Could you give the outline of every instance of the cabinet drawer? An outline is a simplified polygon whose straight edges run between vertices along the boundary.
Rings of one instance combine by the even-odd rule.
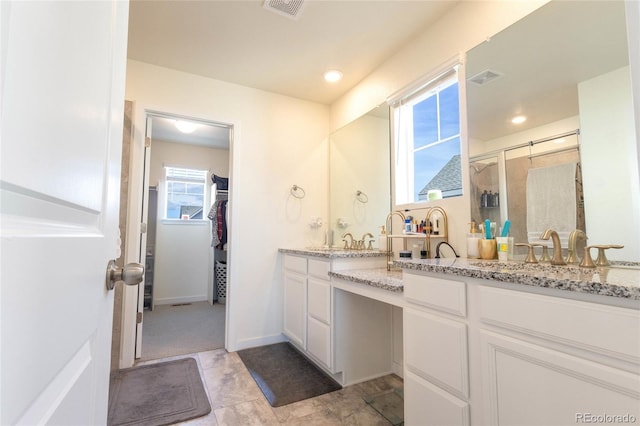
[[[308,318],[307,343],[307,351],[328,368],[331,369],[331,337],[330,326],[327,325],[311,317]]]
[[[313,259],[309,259],[308,264],[308,274],[315,277],[329,281],[329,277],[328,274],[330,270],[330,263],[326,261],[319,260]]]
[[[406,369],[427,379],[460,398],[467,399],[469,395],[467,328],[466,324],[440,317],[410,308],[405,308],[403,321],[404,333],[404,350]]]
[[[290,255],[285,255],[284,257],[283,264],[284,268],[293,271],[303,274],[307,275],[307,259],[303,257],[294,256]]]
[[[480,286],[479,291],[479,306],[481,321],[490,324],[527,334],[634,362],[640,362],[640,355],[638,351],[640,344],[640,313],[636,310],[523,292]]]
[[[330,317],[330,283],[326,281],[311,277],[308,280],[308,314],[327,324],[331,324]]]
[[[434,385],[410,372],[406,372],[404,379],[404,398],[405,406],[404,421],[406,425],[443,426],[447,425],[456,426],[464,426],[470,424],[469,404],[451,395]]]
[[[466,317],[467,312],[466,305],[466,284],[463,282],[430,277],[403,272],[404,291],[405,299],[410,302],[462,317]]]

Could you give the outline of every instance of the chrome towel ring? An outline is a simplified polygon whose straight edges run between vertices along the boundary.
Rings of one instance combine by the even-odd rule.
[[[306,195],[306,193],[303,188],[298,186],[294,184],[291,189],[290,192],[295,198],[301,199],[305,197]]]
[[[359,190],[357,190],[356,195],[356,200],[364,204],[368,202],[368,196],[363,192]]]

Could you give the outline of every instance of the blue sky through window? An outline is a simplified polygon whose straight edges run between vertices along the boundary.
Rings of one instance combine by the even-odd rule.
[[[456,83],[425,99],[413,106],[413,122],[414,152],[414,201],[419,199],[419,193],[438,173],[449,161],[454,156],[460,154],[460,141],[459,136],[460,130],[458,84]]]

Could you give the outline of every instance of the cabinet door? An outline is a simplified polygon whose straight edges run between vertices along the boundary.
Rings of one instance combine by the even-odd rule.
[[[640,419],[640,375],[607,366],[535,344],[488,331],[481,331],[481,339],[483,362],[483,392],[485,400],[485,411],[489,416],[485,423],[497,425],[562,425],[586,423],[631,423],[630,418]],[[593,416],[608,416],[596,421]]]
[[[455,397],[411,372],[405,371],[404,384],[404,400],[405,404],[404,411],[404,420],[406,425],[411,426],[415,425],[426,426],[462,426],[469,425],[469,404]]]
[[[403,324],[404,332],[405,360],[406,368],[428,380],[460,398],[465,399],[469,397],[468,353],[467,344],[467,328],[466,324],[409,308],[405,308]]]
[[[308,311],[309,315],[327,324],[331,324],[330,317],[330,312],[331,308],[330,299],[330,281],[322,280],[312,277],[308,277]]]
[[[308,333],[307,350],[312,355],[326,367],[330,369],[332,367],[331,362],[331,339],[330,326],[319,321],[312,317],[308,317]]]
[[[289,270],[285,270],[284,275],[284,308],[283,331],[290,339],[292,343],[306,351],[306,322],[307,314],[306,309],[307,287],[307,281],[306,276]]]

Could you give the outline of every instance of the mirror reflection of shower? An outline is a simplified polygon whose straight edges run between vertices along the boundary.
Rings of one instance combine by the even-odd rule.
[[[500,210],[499,177],[497,157],[490,157],[484,159],[472,160],[469,165],[470,169],[471,193],[471,219],[477,224],[489,218],[492,222],[500,223]]]

